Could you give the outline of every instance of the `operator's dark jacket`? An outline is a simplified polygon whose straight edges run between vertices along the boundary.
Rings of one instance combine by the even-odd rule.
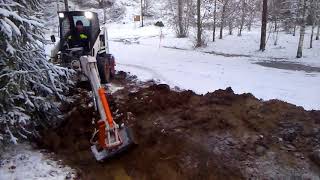
[[[89,51],[89,39],[90,39],[87,32],[85,31],[79,32],[75,31],[73,32],[67,37],[68,39],[68,45],[71,47],[84,47],[84,49],[86,52]]]

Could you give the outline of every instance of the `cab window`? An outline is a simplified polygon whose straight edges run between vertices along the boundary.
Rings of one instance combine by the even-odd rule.
[[[62,26],[61,31],[61,37],[65,37],[70,31],[70,22],[68,18],[64,18],[62,21],[61,26]]]
[[[81,21],[82,21],[84,27],[90,27],[90,21],[84,16],[73,16],[74,26],[76,26],[76,22],[80,20]]]

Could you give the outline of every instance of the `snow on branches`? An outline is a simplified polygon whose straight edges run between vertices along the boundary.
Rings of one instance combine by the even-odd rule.
[[[31,135],[35,135],[35,127],[39,125],[47,125],[53,123],[57,116],[58,111],[57,102],[65,99],[63,93],[67,88],[66,84],[69,74],[68,70],[54,65],[47,60],[45,54],[43,46],[46,41],[43,36],[43,22],[41,21],[42,9],[41,4],[39,0],[0,0],[0,103],[0,140],[10,140],[15,143],[17,142],[17,137],[25,138]]]

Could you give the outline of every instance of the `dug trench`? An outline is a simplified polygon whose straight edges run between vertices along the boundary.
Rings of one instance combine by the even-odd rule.
[[[58,128],[43,130],[39,146],[51,150],[68,165],[77,170],[79,179],[91,180],[116,179],[156,180],[169,179],[177,180],[182,179],[263,179],[290,177],[314,178],[319,176],[320,150],[319,144],[320,138],[320,111],[306,111],[300,107],[277,100],[263,101],[256,98],[250,94],[236,94],[229,88],[202,95],[198,95],[191,91],[173,91],[167,85],[150,82],[142,83],[123,72],[119,72],[116,76],[113,84],[124,88],[108,95],[109,101],[115,121],[124,124],[132,129],[138,144],[122,154],[102,163],[96,161],[90,151],[90,140],[95,126],[92,122],[98,118],[92,105],[90,93],[78,87],[73,93],[77,95],[74,101],[63,109],[67,114],[63,123]]]

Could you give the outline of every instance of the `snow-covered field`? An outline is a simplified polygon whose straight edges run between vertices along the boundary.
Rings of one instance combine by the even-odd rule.
[[[274,99],[278,99],[301,106],[308,110],[315,109],[320,109],[320,71],[314,71],[308,72],[302,71],[288,70],[261,66],[255,63],[268,61],[284,61],[287,63],[293,62],[307,66],[320,67],[319,53],[320,45],[320,41],[314,41],[314,48],[310,49],[306,48],[309,41],[306,36],[304,54],[304,58],[300,59],[295,59],[297,41],[297,37],[281,33],[278,46],[274,46],[272,37],[269,38],[267,49],[264,53],[258,51],[259,43],[259,33],[257,28],[250,32],[244,32],[243,37],[233,36],[225,36],[224,40],[218,40],[215,43],[209,42],[207,47],[198,49],[193,48],[192,35],[190,38],[180,39],[174,37],[174,33],[168,28],[163,29],[164,37],[160,40],[160,29],[152,25],[142,28],[130,24],[112,24],[109,29],[110,47],[110,51],[117,57],[117,69],[130,72],[142,80],[155,79],[168,84],[172,87],[176,86],[183,89],[189,89],[201,94],[231,86],[236,93],[251,93],[264,100]],[[212,54],[207,53],[214,51]],[[221,55],[214,55],[217,53]]]
[[[252,31],[244,30],[241,37],[237,36],[237,29],[234,30],[234,35],[228,35],[227,29],[222,40],[216,38],[216,42],[211,42],[212,36],[212,31],[206,31],[207,46],[202,48],[194,49],[194,42],[195,34],[191,32],[188,38],[177,39],[173,31],[166,22],[166,17],[162,15],[165,10],[162,1],[155,1],[152,5],[154,13],[154,18],[144,19],[147,26],[140,28],[138,23],[133,23],[133,16],[139,14],[139,1],[128,2],[125,0],[120,0],[116,2],[126,8],[120,21],[109,24],[109,29],[110,49],[117,59],[117,70],[127,71],[138,76],[142,80],[156,79],[161,82],[184,89],[190,89],[200,94],[231,86],[236,93],[244,93],[248,92],[263,100],[278,99],[301,106],[308,110],[320,110],[320,57],[320,41],[314,41],[312,50],[309,48],[310,38],[310,28],[307,29],[305,39],[303,53],[303,58],[299,59],[295,57],[299,38],[298,34],[294,37],[290,34],[282,32],[279,33],[278,45],[274,46],[275,36],[273,33],[268,34],[267,47],[265,52],[258,51],[260,36],[260,26],[253,26]],[[166,26],[162,29],[163,37],[160,41],[160,28],[153,25],[157,20],[163,20]],[[271,63],[272,67],[267,67],[256,64],[260,62],[266,63]],[[94,9],[85,9],[94,11],[99,13],[100,19],[102,16],[102,10]],[[74,9],[80,8],[71,3]]]
[[[14,145],[7,147],[4,154],[0,154],[0,180],[57,180],[74,179],[76,176],[75,171],[69,167],[65,166],[59,161],[54,160],[50,159],[50,154],[33,149],[30,145],[26,144],[20,144],[18,145]]]

